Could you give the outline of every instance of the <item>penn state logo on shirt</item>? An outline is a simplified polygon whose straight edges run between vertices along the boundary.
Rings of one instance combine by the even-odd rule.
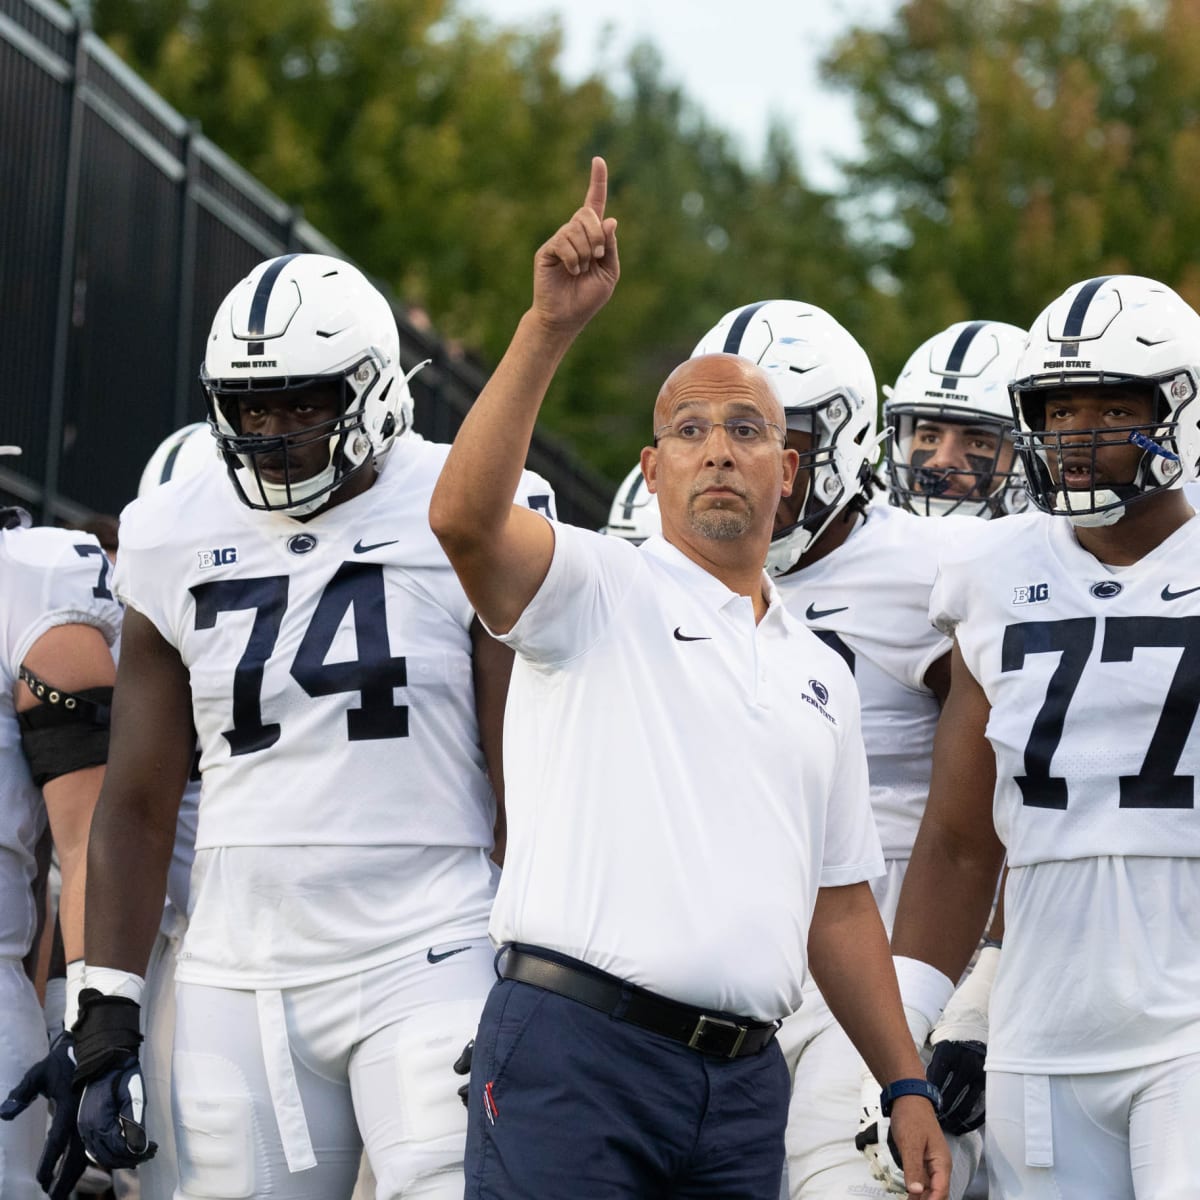
[[[828,711],[827,707],[830,697],[829,689],[819,680],[813,678],[808,680],[807,690],[801,693],[803,700],[816,709],[827,721],[836,726],[837,722],[836,718]]]
[[[304,555],[315,549],[318,543],[317,537],[309,533],[299,533],[290,537],[286,544],[289,551],[297,555]]]
[[[1093,584],[1089,590],[1093,597],[1099,599],[1112,599],[1121,593],[1124,585],[1114,580],[1105,580]]]

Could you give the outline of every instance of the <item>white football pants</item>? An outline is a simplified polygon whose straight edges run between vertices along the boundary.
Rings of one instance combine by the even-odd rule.
[[[377,1199],[462,1200],[466,1112],[456,1091],[464,1081],[451,1067],[476,1030],[486,995],[495,981],[492,947],[485,937],[432,947],[356,976],[283,991],[242,991],[178,983],[172,1090],[180,1180],[175,1200],[345,1200],[352,1195],[364,1145],[377,1183]]]
[[[991,1200],[1056,1200],[1081,1196],[1091,1200],[1196,1200],[1200,1195],[1200,1156],[1192,1142],[1200,1115],[1200,1053],[1173,1060],[1116,1072],[1054,1076],[1032,1076],[988,1071],[986,1139]]]

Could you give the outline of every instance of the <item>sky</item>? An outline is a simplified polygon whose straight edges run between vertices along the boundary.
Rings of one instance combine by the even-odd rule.
[[[771,116],[781,116],[792,130],[808,179],[819,187],[837,186],[836,158],[853,154],[858,142],[852,107],[847,98],[821,86],[816,63],[840,33],[853,24],[880,25],[888,20],[898,0],[689,0],[605,0],[599,5],[580,0],[464,0],[464,6],[499,25],[529,27],[557,14],[564,32],[563,74],[570,80],[585,77],[598,62],[621,63],[625,51],[637,40],[653,41],[663,56],[667,78],[679,83],[715,124],[733,134],[747,163],[760,161]],[[607,26],[612,34],[605,49],[601,49]]]

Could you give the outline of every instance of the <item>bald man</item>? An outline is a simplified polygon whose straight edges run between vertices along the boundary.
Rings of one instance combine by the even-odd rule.
[[[517,651],[504,734],[510,843],[489,932],[503,953],[475,1043],[469,1093],[467,1198],[710,1197],[778,1198],[789,1093],[787,1070],[774,1037],[780,1019],[796,1007],[809,969],[878,1078],[889,1082],[888,1102],[911,1193],[945,1197],[949,1160],[901,1007],[883,927],[866,881],[884,866],[870,811],[856,688],[841,658],[787,614],[763,568],[778,502],[793,486],[799,457],[785,446],[782,408],[769,376],[748,361],[720,354],[686,362],[670,375],[655,403],[653,441],[640,458],[647,486],[659,499],[663,533],[639,546],[514,510],[509,502],[544,394],[568,346],[611,295],[619,273],[615,220],[605,216],[607,174],[596,158],[585,203],[534,256],[534,298],[504,358],[463,425],[433,495],[430,522],[488,630]]]

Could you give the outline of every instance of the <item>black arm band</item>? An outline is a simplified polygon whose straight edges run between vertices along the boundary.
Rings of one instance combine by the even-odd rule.
[[[40,787],[55,779],[81,769],[106,763],[108,754],[109,720],[113,691],[111,687],[89,688],[76,694],[53,688],[22,666],[19,674],[41,702],[33,708],[17,713],[22,749],[35,783]]]
[[[73,1081],[75,1088],[80,1088],[106,1072],[121,1065],[129,1055],[134,1054],[143,1039],[140,1030],[140,1005],[131,999],[104,995],[93,988],[84,988],[80,995],[78,1019],[73,1027],[77,1068]]]
[[[34,781],[40,787],[57,778],[88,767],[105,764],[108,756],[109,727],[74,722],[65,724],[41,720],[42,706],[19,714],[21,746]]]
[[[19,676],[41,703],[60,716],[64,724],[74,720],[82,720],[107,727],[110,723],[113,688],[93,688],[77,693],[54,687],[35,674],[22,663],[18,669]]]

